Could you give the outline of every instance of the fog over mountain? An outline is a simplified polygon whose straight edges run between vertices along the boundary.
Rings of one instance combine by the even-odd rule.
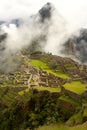
[[[4,50],[1,45],[1,54],[0,57],[1,64],[5,63],[4,64],[3,66],[5,68],[7,66],[9,66],[9,58],[10,60],[10,64],[12,64],[13,60],[13,55],[20,52],[23,49],[28,47],[28,51],[32,52],[33,51],[38,51],[38,50],[42,51],[51,52],[54,54],[58,54],[59,49],[58,48],[60,43],[61,45],[62,41],[62,40],[65,35],[66,31],[65,26],[66,23],[63,17],[58,13],[52,3],[47,3],[34,15],[33,15],[27,19],[23,19],[22,22],[21,21],[18,27],[17,24],[18,23],[12,23],[13,20],[10,21],[12,22],[5,22],[2,24],[1,25],[1,33],[2,31],[1,40],[1,44],[2,46],[3,45]],[[4,34],[5,32],[6,36],[5,38]],[[2,68],[2,66],[1,65],[1,70]],[[2,38],[3,36],[4,38],[4,39]]]
[[[87,63],[87,29],[83,28],[81,29],[77,32],[76,33],[76,34],[75,33],[69,37],[69,38],[63,45],[63,49],[61,50],[63,54],[64,53],[66,55],[72,57],[70,58],[74,58],[78,60],[82,63]],[[76,35],[77,34],[78,32],[78,35]]]
[[[80,61],[85,63],[87,59],[86,56],[87,51],[86,49],[87,45],[86,34],[87,34],[86,29],[74,28],[69,29],[69,27],[67,23],[67,21],[57,10],[53,4],[48,2],[48,3],[43,6],[37,13],[33,14],[28,17],[24,18],[19,18],[1,21],[0,24],[0,34],[1,32],[0,39],[0,64],[1,64],[0,68],[1,70],[6,68],[6,71],[9,71],[9,69],[14,68],[16,67],[16,63],[14,58],[13,57],[23,49],[27,48],[29,52],[40,51],[50,52],[53,54],[64,56],[68,56],[75,59],[80,60]],[[10,64],[11,66],[8,65]]]
[[[53,4],[49,3],[47,3],[34,15],[33,15],[27,19],[21,19],[23,20],[18,19],[16,20],[12,20],[8,22],[5,22],[1,24],[1,32],[6,33],[10,36],[11,34],[11,39],[13,39],[10,45],[15,46],[16,44],[21,46],[18,48],[22,48],[24,46],[29,45],[27,46],[31,45],[33,39],[33,41],[38,42],[39,46],[43,46],[43,47],[39,49],[42,49],[44,51],[51,52],[57,54],[58,50],[57,50],[56,46],[60,46],[59,45],[62,41],[63,37],[65,36],[66,30],[66,22],[64,18],[58,13]],[[8,43],[6,39],[6,44],[8,44],[10,43],[10,38]],[[14,49],[15,51],[15,47],[13,47]],[[20,22],[21,21],[23,22]],[[22,42],[19,42],[20,41]],[[17,43],[14,43],[15,42]]]

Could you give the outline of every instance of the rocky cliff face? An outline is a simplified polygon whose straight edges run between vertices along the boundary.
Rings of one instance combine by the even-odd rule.
[[[52,15],[53,5],[50,3],[48,3],[40,9],[39,12],[40,17],[42,22],[43,22],[47,19],[50,19]]]

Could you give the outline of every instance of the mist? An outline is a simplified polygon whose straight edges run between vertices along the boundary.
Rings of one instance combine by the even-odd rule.
[[[56,54],[57,52],[58,54],[57,46],[59,47],[64,41],[64,40],[68,38],[68,34],[69,35],[71,34],[70,32],[68,33],[68,27],[65,19],[60,14],[56,9],[54,5],[52,3],[51,8],[50,12],[48,8],[48,10],[49,12],[51,16],[46,18],[41,18],[44,16],[40,16],[40,14],[39,12],[34,15],[31,15],[33,16],[26,19],[23,19],[23,20],[22,24],[18,27],[14,24],[4,25],[6,24],[1,25],[1,28],[2,32],[7,33],[8,35],[5,41],[5,46],[7,51],[8,50],[12,52],[15,52],[20,50],[27,46],[31,45],[32,40],[37,39],[37,37],[40,41],[41,42],[39,43],[44,45],[42,49],[43,49],[43,51],[51,52]],[[40,36],[44,36],[46,37],[44,41],[40,40]],[[44,19],[44,22],[40,20],[43,19]],[[47,8],[46,5],[44,7]],[[65,38],[66,36],[67,38]],[[48,6],[50,5],[47,5]]]

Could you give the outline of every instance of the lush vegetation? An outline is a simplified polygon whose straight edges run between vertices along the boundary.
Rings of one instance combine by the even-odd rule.
[[[53,92],[50,93],[50,92],[46,90],[40,91],[35,90],[37,89],[31,89],[30,91],[26,90],[27,91],[22,91],[18,92],[18,93],[14,101],[12,102],[9,101],[9,103],[7,106],[2,100],[2,105],[0,104],[1,105],[0,112],[0,130],[19,130],[23,129],[23,130],[28,128],[32,130],[40,126],[45,124],[46,125],[53,123],[60,122],[64,122],[70,118],[74,113],[76,111],[70,111],[68,110],[73,108],[69,108],[67,109],[61,106],[63,104],[60,104],[59,99],[59,93],[55,92],[55,90],[53,90]],[[4,107],[4,111],[3,109]],[[69,115],[66,115],[67,114]]]

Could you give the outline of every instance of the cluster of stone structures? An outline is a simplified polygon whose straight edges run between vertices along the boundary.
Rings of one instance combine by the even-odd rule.
[[[66,83],[70,81],[68,79],[64,79],[54,75],[45,71],[37,69],[37,68],[28,64],[22,64],[19,70],[11,72],[7,74],[1,74],[0,77],[0,84],[1,86],[12,87],[29,87],[29,88],[33,86],[40,86],[49,87],[47,86],[52,87],[60,87]]]

